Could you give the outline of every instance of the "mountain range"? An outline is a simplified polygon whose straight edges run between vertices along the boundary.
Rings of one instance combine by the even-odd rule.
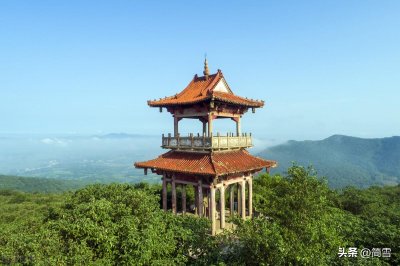
[[[311,165],[317,172],[319,176],[326,176],[328,181],[328,185],[333,188],[341,188],[350,185],[362,188],[368,187],[372,185],[394,185],[400,183],[400,136],[396,136],[384,138],[367,139],[340,135],[334,135],[325,139],[317,141],[289,141],[286,143],[268,148],[259,153],[258,156],[278,161],[278,167],[273,169],[272,173],[282,173],[290,166],[294,163],[307,167]]]

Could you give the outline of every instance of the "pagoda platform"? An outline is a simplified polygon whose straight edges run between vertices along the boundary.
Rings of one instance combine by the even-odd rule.
[[[238,149],[249,148],[253,146],[251,133],[247,134],[244,133],[239,136],[231,134],[224,135],[208,136],[206,136],[205,132],[202,136],[199,134],[195,135],[191,134],[185,137],[181,136],[172,136],[169,133],[168,136],[162,136],[162,148],[168,149],[187,150],[206,150],[234,150]]]

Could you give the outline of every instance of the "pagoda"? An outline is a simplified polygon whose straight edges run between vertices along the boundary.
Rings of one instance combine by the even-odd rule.
[[[192,206],[193,213],[201,217],[208,217],[211,221],[212,227],[211,232],[213,236],[226,227],[226,216],[236,214],[243,218],[253,217],[252,204],[252,182],[254,174],[264,169],[268,170],[276,166],[276,162],[259,158],[251,155],[246,149],[253,146],[252,134],[241,133],[241,118],[250,108],[254,114],[256,108],[264,107],[264,101],[255,100],[241,97],[234,94],[228,85],[221,70],[214,74],[209,74],[207,60],[205,58],[203,76],[196,75],[183,91],[172,96],[148,101],[149,107],[158,107],[161,113],[163,108],[173,115],[174,129],[173,135],[162,135],[162,143],[161,147],[169,151],[152,160],[134,163],[136,168],[143,168],[146,174],[149,168],[155,174],[162,175],[162,205],[164,210],[172,209],[172,213],[178,213],[177,196],[177,187],[180,186],[180,213],[184,214],[192,210],[187,210],[186,193],[186,186],[193,186],[195,194],[195,202]],[[202,124],[202,132],[183,136],[179,133],[179,122],[183,119],[198,119]],[[236,124],[235,133],[229,133],[222,135],[213,133],[213,124],[216,119],[230,119]],[[169,201],[167,189],[171,186],[171,198]],[[229,201],[226,205],[226,196],[229,192]]]

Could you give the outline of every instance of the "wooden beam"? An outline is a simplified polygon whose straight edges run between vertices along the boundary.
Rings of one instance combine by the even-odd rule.
[[[198,184],[198,182],[194,182],[183,180],[182,180],[175,178],[175,183],[178,184],[183,184],[197,186]],[[209,185],[205,184],[202,184],[202,187],[205,188],[209,188]],[[171,182],[172,180],[173,179],[166,178],[167,182]]]
[[[206,112],[189,112],[185,113],[176,113],[175,116],[181,118],[195,118],[207,116],[208,113]]]
[[[225,180],[214,185],[219,188],[220,187],[223,185],[228,185],[240,182],[243,180],[247,180],[252,177],[250,175],[248,176],[240,176],[227,180]]]

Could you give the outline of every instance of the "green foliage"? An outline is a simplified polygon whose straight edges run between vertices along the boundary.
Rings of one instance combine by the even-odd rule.
[[[47,230],[43,224],[43,220],[49,210],[50,206],[55,207],[59,206],[62,202],[65,195],[41,194],[32,194],[7,190],[5,191],[0,191],[0,263],[13,265],[18,264],[32,265],[41,262],[41,263],[56,264],[59,258],[58,253],[60,246],[54,232]]]
[[[26,192],[36,192],[53,193],[62,192],[77,189],[83,187],[88,184],[82,181],[76,180],[67,180],[47,178],[24,177],[14,176],[10,176],[0,175],[0,190],[16,190]]]
[[[4,263],[39,263],[86,264],[90,262],[100,265],[123,264],[147,265],[152,264],[160,265],[185,264],[194,257],[201,259],[213,240],[208,233],[209,224],[208,220],[185,216],[176,216],[159,209],[158,196],[151,193],[153,189],[145,185],[134,186],[123,184],[112,184],[110,185],[92,185],[67,195],[62,204],[48,206],[46,210],[34,215],[30,222],[36,229],[26,226],[20,222],[14,230],[2,236],[1,241],[0,256]],[[10,198],[10,202],[15,202],[14,198],[26,194],[16,193]],[[23,228],[28,230],[17,234],[17,230]],[[13,205],[27,200],[23,199]]]
[[[400,185],[391,187],[374,187],[364,190],[356,189],[351,187],[344,190],[340,196],[340,203],[343,209],[351,213],[354,219],[358,219],[357,226],[353,227],[354,231],[347,237],[354,242],[356,246],[370,247],[387,247],[392,248],[392,254],[390,262],[395,265],[400,265]]]
[[[399,265],[400,235],[400,187],[374,187],[364,190],[349,188],[339,192],[330,190],[323,178],[316,177],[314,169],[293,165],[285,176],[264,174],[254,179],[254,204],[256,218],[249,220],[234,219],[235,227],[215,237],[210,236],[210,224],[208,220],[189,215],[176,215],[160,210],[160,186],[143,183],[133,185],[125,184],[91,185],[77,191],[60,194],[33,194],[6,190],[0,191],[0,263],[9,265],[187,265]],[[393,255],[388,259],[338,258],[338,247],[377,248],[390,247]],[[192,200],[192,191],[188,190],[188,201]]]
[[[220,253],[223,259],[228,265],[283,265],[287,263],[287,259],[289,255],[289,246],[283,237],[284,233],[281,226],[265,217],[259,217],[252,220],[242,221],[238,220],[238,226],[234,232],[226,234],[224,241],[227,245],[224,252]]]
[[[226,247],[221,252],[222,260],[228,264],[241,265],[386,265],[390,264],[398,265],[399,233],[400,206],[398,198],[400,194],[398,187],[372,188],[368,190],[361,190],[349,189],[342,193],[338,193],[329,189],[325,181],[318,178],[312,168],[306,168],[295,165],[289,168],[286,176],[264,174],[254,180],[254,205],[257,217],[251,220],[243,221],[238,220],[236,229],[231,233],[226,233],[223,241]],[[370,248],[377,247],[381,248],[388,247],[392,248],[392,255],[390,259],[378,258],[338,258],[338,247],[356,247],[360,250],[365,247]],[[352,213],[347,211],[349,207],[357,209],[362,208]],[[374,206],[380,206],[374,211],[368,211]],[[388,210],[382,209],[381,204],[386,204]]]
[[[346,243],[341,234],[341,224],[344,220],[344,213],[340,210],[334,207],[334,203],[331,199],[332,195],[325,182],[319,180],[311,168],[306,169],[295,165],[289,169],[287,177],[277,176],[262,175],[254,180],[254,191],[255,197],[254,202],[255,210],[275,228],[278,228],[285,244],[283,247],[286,251],[285,261],[293,264],[310,264],[314,263],[320,265],[329,264],[336,254],[338,246],[346,246]],[[280,253],[279,248],[275,253]]]

